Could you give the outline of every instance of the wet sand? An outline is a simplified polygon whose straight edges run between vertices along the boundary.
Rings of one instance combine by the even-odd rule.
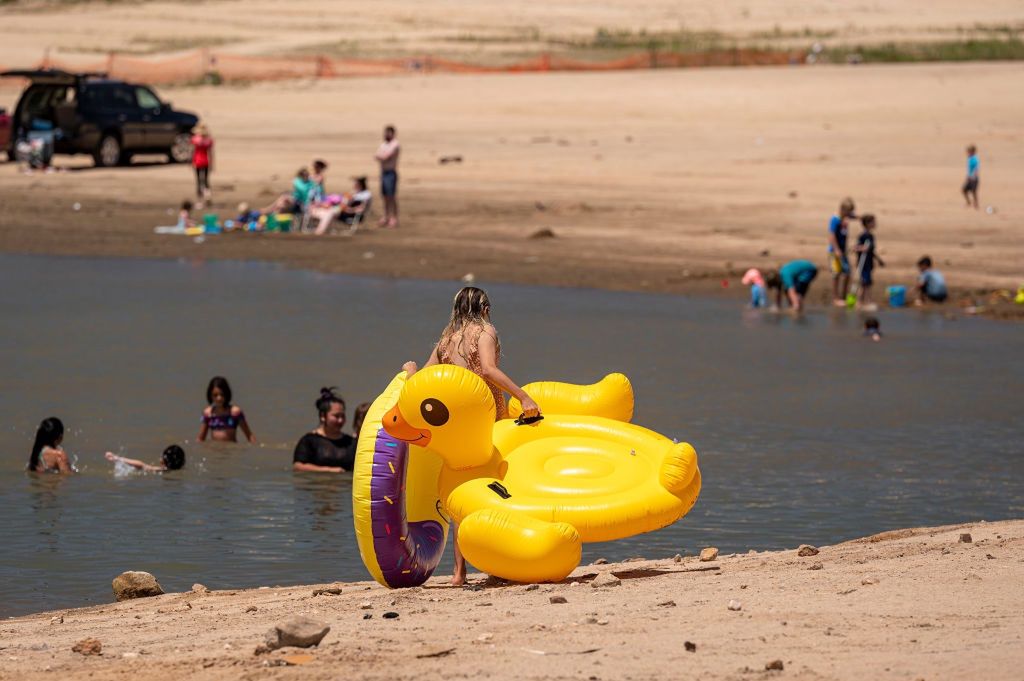
[[[331,162],[328,187],[335,191],[348,189],[350,175],[367,174],[376,190],[374,152],[382,122],[396,122],[404,145],[400,189],[404,225],[397,231],[368,230],[351,239],[290,235],[213,237],[198,244],[187,238],[152,235],[154,225],[174,223],[176,206],[193,191],[189,167],[159,165],[95,171],[84,157],[60,157],[60,164],[84,169],[45,175],[20,175],[12,164],[0,166],[0,249],[6,252],[175,257],[266,259],[319,270],[450,279],[470,273],[487,280],[678,292],[717,290],[749,266],[770,267],[800,256],[824,264],[825,226],[843,196],[852,195],[861,211],[878,215],[878,246],[889,267],[876,270],[877,287],[914,281],[916,258],[930,254],[957,294],[1017,288],[1024,254],[1015,226],[1024,207],[1013,185],[1024,169],[1013,149],[1022,139],[1014,123],[1023,95],[1008,86],[1024,73],[1021,64],[975,63],[898,66],[678,70],[635,73],[446,76],[289,83],[238,88],[169,89],[163,95],[177,106],[196,111],[210,122],[218,143],[213,178],[218,214],[230,217],[237,202],[266,203],[287,188],[295,169],[319,156]],[[982,161],[981,199],[992,213],[965,208],[959,192],[967,142],[979,144]],[[827,277],[821,275],[811,294],[826,299]],[[464,162],[439,164],[440,157],[460,155]],[[547,228],[555,238],[528,238]]]
[[[330,679],[338,676],[399,679],[450,677],[520,679],[655,679],[679,674],[708,679],[784,677],[790,679],[1017,679],[1024,660],[1024,591],[1024,520],[895,531],[819,549],[818,555],[802,557],[795,550],[722,556],[710,563],[692,557],[582,566],[564,583],[532,587],[487,583],[481,575],[470,575],[474,591],[452,588],[439,576],[421,588],[391,591],[372,583],[337,584],[339,595],[314,595],[314,590],[329,585],[279,586],[255,590],[186,593],[10,619],[0,624],[0,679],[180,679]],[[286,648],[266,655],[253,654],[268,628],[296,614],[329,623],[331,630],[317,649]],[[102,655],[85,657],[70,648],[87,636],[102,641]],[[621,585],[593,589],[589,581],[608,572],[620,577]],[[766,664],[780,659],[785,671],[766,672]],[[973,543],[961,543],[961,533],[970,533]],[[398,612],[398,619],[383,619],[384,612]],[[729,610],[730,601],[738,601],[741,610]]]

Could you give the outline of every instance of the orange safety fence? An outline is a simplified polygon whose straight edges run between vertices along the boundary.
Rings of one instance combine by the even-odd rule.
[[[804,62],[804,52],[731,49],[691,53],[648,51],[604,61],[579,60],[545,53],[533,58],[510,64],[477,64],[430,56],[381,59],[337,58],[323,56],[293,57],[254,56],[200,49],[173,57],[151,58],[128,55],[113,52],[104,57],[51,56],[48,51],[41,61],[29,68],[51,68],[74,72],[103,72],[114,78],[160,84],[183,84],[209,82],[245,82],[294,79],[386,76],[417,73],[516,73],[572,71],[601,71],[720,66],[748,66],[798,64]]]

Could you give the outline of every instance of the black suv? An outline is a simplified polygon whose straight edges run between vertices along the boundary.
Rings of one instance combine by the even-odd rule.
[[[150,87],[105,78],[105,74],[74,74],[56,70],[27,70],[0,72],[0,77],[20,77],[32,80],[14,110],[11,135],[7,150],[9,158],[13,159],[17,142],[37,130],[54,130],[54,153],[92,155],[97,166],[109,167],[128,163],[133,154],[164,153],[173,162],[188,162],[191,158],[190,132],[199,119],[193,114],[174,110],[159,98]]]

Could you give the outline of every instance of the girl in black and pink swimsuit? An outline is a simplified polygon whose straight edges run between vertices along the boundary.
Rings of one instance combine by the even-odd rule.
[[[237,429],[241,428],[250,443],[256,442],[242,409],[231,402],[232,396],[231,389],[226,379],[220,376],[215,376],[209,383],[206,394],[209,406],[204,409],[201,420],[202,423],[198,438],[202,443],[208,436],[215,441],[237,442]]]

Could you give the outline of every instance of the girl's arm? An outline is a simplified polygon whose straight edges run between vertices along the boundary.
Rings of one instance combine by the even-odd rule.
[[[210,415],[208,412],[210,408],[208,408],[203,411],[201,423],[201,426],[198,437],[198,441],[201,442],[205,441],[207,435],[209,430],[208,424],[208,420],[207,420]]]
[[[62,448],[58,448],[56,451],[56,462],[58,470],[62,474],[67,474],[75,472],[71,467],[67,455]]]
[[[108,461],[115,462],[121,462],[134,468],[150,472],[156,472],[165,470],[162,466],[154,466],[141,461],[116,455],[111,452],[106,452],[105,457]]]
[[[346,471],[342,467],[327,466],[321,466],[313,464],[301,462],[293,462],[293,470],[297,472],[320,472],[341,473]]]
[[[497,367],[497,347],[496,338],[490,330],[485,330],[480,337],[478,349],[481,363],[481,372],[484,378],[496,384],[521,401],[523,413],[526,417],[533,417],[541,412],[534,400],[503,372]]]
[[[408,379],[420,369],[414,361],[408,361],[403,366],[403,370],[405,370],[407,374]],[[439,363],[437,355],[437,346],[436,343],[428,359],[424,364],[422,368],[425,368]]]
[[[239,426],[250,443],[255,445],[256,440],[249,426],[248,422],[241,409],[238,408],[237,416],[240,417],[240,421]]]

